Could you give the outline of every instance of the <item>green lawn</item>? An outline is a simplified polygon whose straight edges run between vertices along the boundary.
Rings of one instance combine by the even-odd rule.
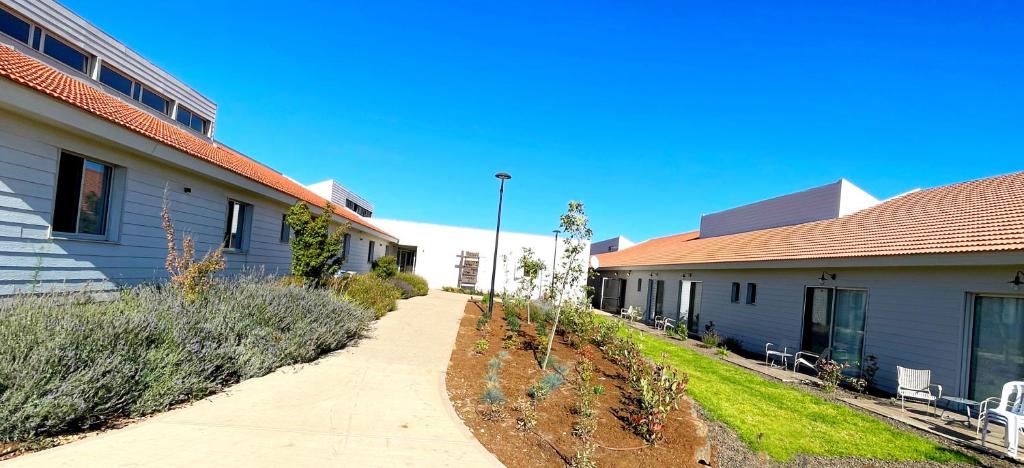
[[[660,360],[663,354],[670,363],[689,374],[688,394],[705,409],[708,415],[734,429],[743,441],[755,450],[778,460],[789,460],[799,454],[833,457],[859,457],[886,460],[926,460],[949,462],[978,463],[974,459],[936,444],[916,435],[901,431],[862,413],[777,382],[766,380],[745,369],[637,331],[633,336],[643,352],[653,358]]]

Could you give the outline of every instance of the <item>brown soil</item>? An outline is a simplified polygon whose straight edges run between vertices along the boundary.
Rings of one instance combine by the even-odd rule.
[[[504,407],[504,418],[484,418],[489,406],[481,402],[488,362],[502,350],[502,342],[508,330],[500,305],[496,303],[493,317],[485,331],[478,331],[475,326],[484,306],[474,302],[468,302],[447,372],[447,389],[456,411],[482,444],[508,466],[564,466],[575,456],[578,439],[571,434],[575,416],[570,412],[576,395],[576,377],[574,365],[581,355],[557,337],[551,355],[567,368],[566,382],[537,405],[538,423],[534,431],[524,432],[517,429],[517,412],[513,407],[516,400],[527,397],[526,390],[545,374],[538,364],[537,354],[543,357],[543,346],[537,338],[534,326],[523,321],[519,348],[507,350],[509,355],[499,372],[499,384],[508,400]],[[699,466],[710,461],[706,428],[688,398],[682,401],[678,410],[672,412],[664,430],[664,439],[655,446],[649,446],[625,424],[628,407],[627,398],[632,392],[620,369],[591,344],[582,350],[595,363],[594,384],[603,386],[604,393],[596,397],[594,404],[598,421],[594,438],[598,445],[593,457],[598,466]],[[477,355],[473,345],[483,338],[490,344],[486,352]]]

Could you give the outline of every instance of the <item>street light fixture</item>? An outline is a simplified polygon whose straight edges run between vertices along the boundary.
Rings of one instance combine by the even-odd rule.
[[[494,289],[495,285],[496,271],[498,250],[502,208],[504,183],[512,177],[506,172],[499,172],[494,176],[501,181],[499,192],[499,202],[497,214],[497,223],[495,236],[494,253],[492,259],[492,274],[490,288],[490,293],[488,303],[487,316],[488,320],[492,316],[493,306],[495,299]]]

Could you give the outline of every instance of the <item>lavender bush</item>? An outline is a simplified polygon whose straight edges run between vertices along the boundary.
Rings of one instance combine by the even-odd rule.
[[[374,316],[373,312],[324,291],[253,277],[217,282],[199,300],[185,299],[178,288],[139,287],[123,291],[117,299],[101,303],[81,294],[22,296],[0,302],[0,442],[16,442],[99,426],[112,418],[143,415],[210,394],[227,385],[266,374],[281,366],[310,361],[325,353],[345,346],[360,336]]]

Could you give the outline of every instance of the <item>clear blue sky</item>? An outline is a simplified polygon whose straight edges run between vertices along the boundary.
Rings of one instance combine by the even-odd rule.
[[[382,2],[150,1],[114,9],[107,0],[62,0],[65,4],[220,104],[217,138],[306,184],[333,176],[376,203],[375,216],[485,227],[493,227],[499,169],[514,175],[506,189],[505,226],[515,231],[550,232],[569,199],[584,200],[597,238],[623,234],[635,241],[696,228],[701,214],[846,178],[881,198],[911,189],[1024,170],[1024,3],[1012,0],[987,2],[727,1],[647,3],[633,2]]]

